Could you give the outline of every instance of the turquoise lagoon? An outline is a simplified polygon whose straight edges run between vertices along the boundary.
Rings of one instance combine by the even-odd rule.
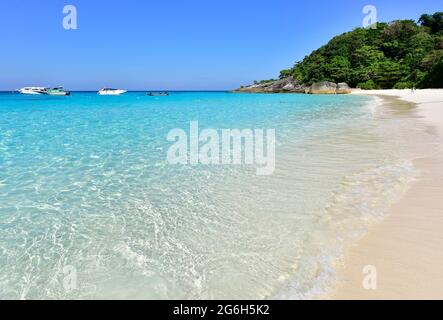
[[[373,98],[358,96],[333,96],[234,94],[221,92],[173,92],[169,97],[151,97],[135,92],[116,97],[99,96],[94,93],[75,92],[69,97],[27,96],[10,93],[0,93],[0,299],[7,299],[206,299],[312,298],[326,291],[335,281],[334,261],[341,256],[346,245],[363,234],[371,222],[381,218],[389,206],[407,187],[417,174],[411,161],[416,155],[407,144],[411,126],[418,119],[382,109]],[[188,130],[190,121],[198,121],[200,128],[276,129],[276,167],[273,176],[257,176],[254,165],[170,165],[165,158],[170,144],[165,137],[172,128]],[[417,134],[427,134],[417,128]]]

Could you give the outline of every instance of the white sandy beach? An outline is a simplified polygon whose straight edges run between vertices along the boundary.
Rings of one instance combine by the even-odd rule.
[[[346,258],[338,266],[339,282],[329,297],[335,299],[443,299],[443,147],[441,143],[443,135],[443,89],[429,89],[427,90],[417,90],[413,93],[409,90],[379,90],[355,92],[355,94],[361,94],[398,97],[402,100],[416,103],[418,107],[413,111],[430,125],[430,130],[439,136],[435,151],[431,156],[415,160],[414,163],[420,173],[418,178],[400,201],[391,207],[385,219],[381,222],[371,227],[368,233],[348,250]],[[362,284],[364,277],[363,268],[368,265],[376,267],[377,274],[377,289],[373,290],[364,289]]]

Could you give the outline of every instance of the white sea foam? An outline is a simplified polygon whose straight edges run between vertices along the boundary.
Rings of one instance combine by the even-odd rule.
[[[316,231],[315,237],[322,253],[313,260],[305,259],[294,277],[274,296],[278,299],[311,299],[325,294],[337,278],[333,265],[342,257],[345,248],[364,234],[370,224],[382,220],[390,206],[400,199],[418,174],[411,161],[404,160],[365,170],[344,178],[339,189],[335,192],[326,206],[319,222],[323,227]]]

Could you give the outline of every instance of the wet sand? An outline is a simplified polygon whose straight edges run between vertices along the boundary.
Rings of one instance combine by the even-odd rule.
[[[419,170],[419,176],[399,202],[392,206],[384,220],[370,228],[368,233],[348,250],[346,258],[337,265],[338,283],[327,298],[339,299],[443,299],[443,147],[441,142],[443,135],[443,89],[432,89],[428,90],[418,90],[413,93],[409,90],[378,90],[357,92],[356,94],[376,95],[386,100],[386,96],[397,97],[388,99],[393,106],[399,109],[416,104],[414,110],[429,126],[430,130],[439,137],[431,155],[414,160],[414,164]],[[376,289],[365,289],[363,283],[369,277],[376,282]],[[369,273],[364,273],[365,266],[372,266]]]

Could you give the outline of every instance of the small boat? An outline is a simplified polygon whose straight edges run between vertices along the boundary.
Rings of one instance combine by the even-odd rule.
[[[46,94],[56,96],[66,96],[70,95],[70,92],[63,89],[63,87],[55,87],[57,88],[48,89],[46,90]]]
[[[116,89],[108,88],[104,88],[99,91],[98,92],[99,95],[121,95],[127,92],[126,90]]]
[[[22,88],[17,90],[18,92],[22,94],[35,95],[41,95],[46,94],[47,88],[43,87],[24,87]]]
[[[151,96],[169,96],[169,93],[167,92],[150,92],[146,95]]]

